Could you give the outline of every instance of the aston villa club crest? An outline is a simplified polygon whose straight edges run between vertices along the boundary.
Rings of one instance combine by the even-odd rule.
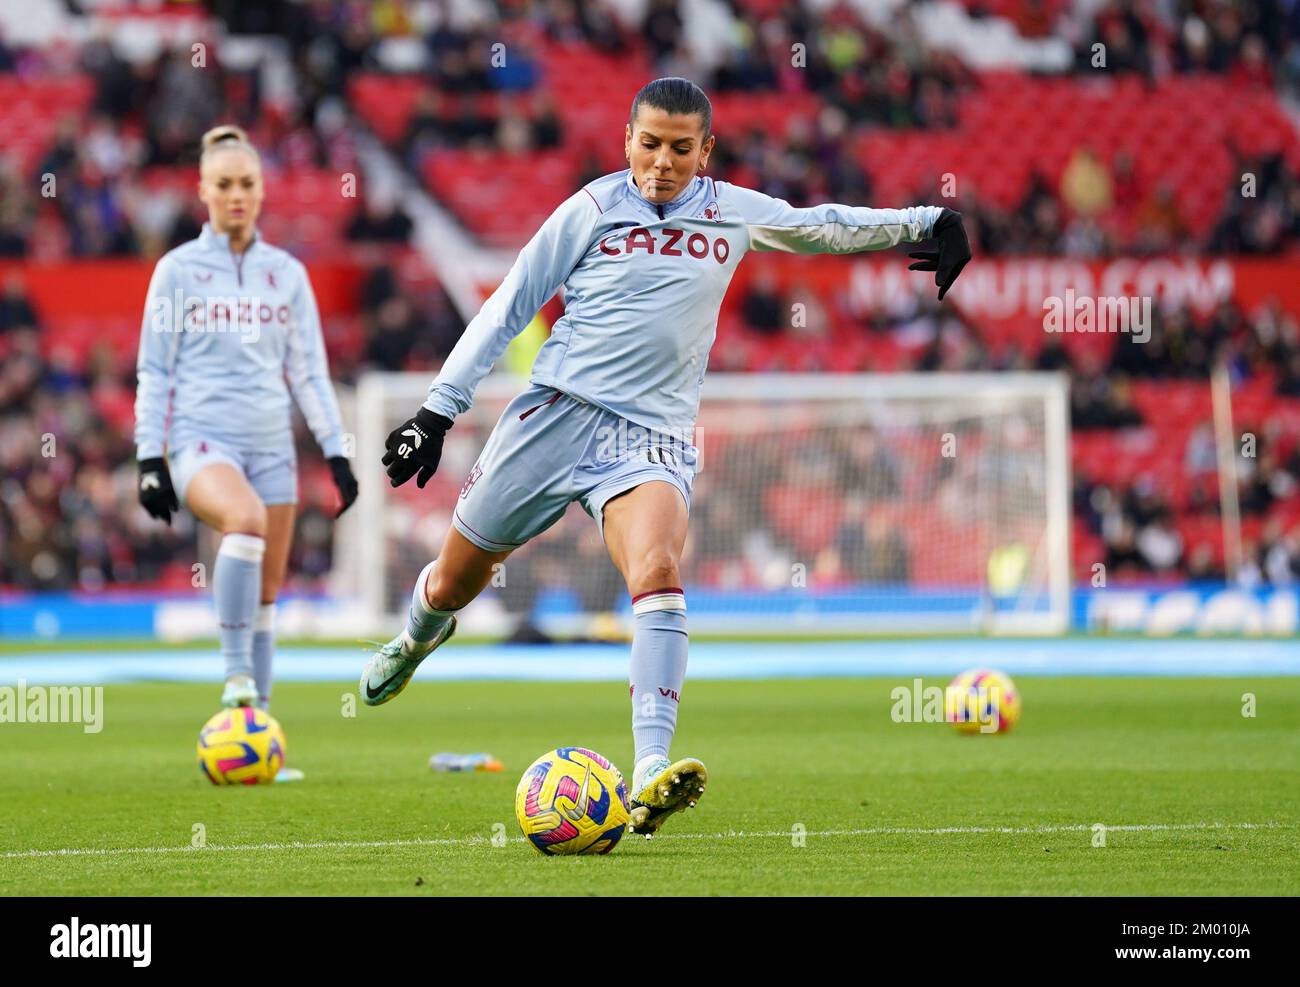
[[[459,496],[460,499],[464,499],[469,493],[473,486],[482,475],[482,470],[480,466],[476,464],[463,484]]]
[[[721,222],[722,220],[720,209],[716,200],[714,200],[705,207],[701,215],[706,219],[717,222]]]

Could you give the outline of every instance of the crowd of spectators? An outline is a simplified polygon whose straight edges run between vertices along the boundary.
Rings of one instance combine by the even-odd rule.
[[[78,46],[20,49],[0,45],[0,70],[35,80],[85,72],[95,89],[83,116],[60,119],[49,145],[25,173],[17,155],[0,151],[0,256],[40,262],[68,258],[140,257],[148,261],[196,235],[207,214],[189,182],[153,184],[150,177],[196,167],[198,138],[214,123],[236,119],[248,128],[269,177],[312,168],[358,173],[355,132],[343,99],[346,60],[331,57],[330,45],[346,46],[348,33],[323,35],[299,53],[290,86],[265,87],[257,74],[227,72],[213,43],[203,71],[195,71],[191,47],[165,48],[151,58],[126,60],[104,35]],[[168,528],[149,519],[137,505],[133,442],[134,354],[99,344],[84,363],[42,343],[42,320],[15,274],[0,293],[0,545],[0,586],[40,589],[89,589],[140,584],[189,589],[201,548],[193,517],[182,511]],[[337,380],[352,381],[365,368],[396,370],[434,365],[446,355],[463,327],[439,286],[413,291],[375,249],[406,246],[412,225],[396,201],[362,196],[357,210],[335,236],[372,260],[357,303],[364,344],[333,356],[331,370]],[[298,589],[318,585],[331,567],[332,528],[327,484],[304,484],[290,568]],[[322,468],[314,443],[300,434],[299,455],[305,475]],[[280,244],[309,260],[322,245],[307,241]]]
[[[872,182],[856,156],[856,137],[868,128],[951,127],[961,95],[980,81],[952,55],[925,47],[905,8],[887,30],[869,25],[846,3],[812,16],[802,4],[765,5],[765,15],[736,2],[720,43],[702,55],[682,3],[650,0],[637,24],[606,3],[507,4],[461,21],[447,15],[449,5],[384,1],[278,5],[268,28],[290,39],[290,84],[264,87],[257,75],[225,70],[215,49],[209,72],[192,72],[188,48],[127,62],[103,36],[58,53],[0,47],[0,69],[34,79],[78,70],[94,79],[94,97],[83,118],[62,120],[50,145],[25,171],[16,156],[0,153],[0,256],[28,258],[154,256],[196,234],[204,212],[194,196],[149,186],[151,169],[194,164],[194,147],[207,126],[232,117],[249,126],[269,172],[357,169],[358,122],[347,105],[348,79],[359,70],[384,71],[396,41],[417,41],[431,79],[397,148],[412,171],[432,148],[480,144],[520,152],[559,146],[566,139],[558,108],[543,85],[537,43],[577,40],[612,55],[646,49],[657,72],[692,76],[714,93],[811,90],[822,108],[779,145],[760,132],[720,145],[713,173],[794,201],[872,202]],[[129,410],[134,385],[131,355],[97,349],[83,366],[40,346],[40,317],[13,279],[0,296],[0,538],[6,543],[0,585],[63,587],[188,581],[177,561],[195,556],[195,529],[184,513],[170,530],[150,522],[135,502]],[[1255,197],[1227,188],[1220,219],[1204,244],[1193,242],[1168,190],[1138,197],[1132,157],[1082,146],[1057,184],[1034,175],[1015,209],[1001,210],[986,202],[962,203],[978,253],[1094,256],[1204,248],[1234,254],[1275,254],[1300,245],[1300,181],[1284,156],[1241,160],[1241,170],[1258,176]],[[1072,424],[1081,431],[1142,426],[1132,382],[1158,378],[1204,379],[1215,361],[1225,358],[1240,378],[1270,372],[1280,395],[1300,396],[1300,332],[1292,318],[1273,308],[1246,315],[1228,304],[1207,318],[1156,309],[1152,340],[1141,346],[1122,336],[1107,360],[1081,358],[1050,342],[1035,352],[988,344],[959,311],[924,308],[902,319],[883,314],[852,330],[924,339],[901,370],[1065,369],[1072,374]],[[1092,23],[1073,26],[1081,56],[1095,39],[1104,40],[1114,71],[1219,73],[1293,97],[1300,72],[1296,5],[1262,2],[1116,3],[1104,4]],[[364,343],[331,370],[345,382],[367,367],[396,371],[437,365],[464,326],[440,286],[413,287],[388,263],[376,262],[366,274],[358,302]],[[1075,508],[1121,570],[1213,575],[1215,562],[1199,545],[1182,545],[1170,503],[1144,479],[1119,490],[1082,480]],[[868,513],[836,536],[844,573],[885,582],[908,570],[907,549],[881,515]],[[1257,518],[1292,490],[1300,471],[1296,451],[1279,438],[1243,470],[1242,511]],[[753,333],[825,335],[832,320],[810,292],[803,324],[789,328],[789,298],[757,282],[738,307]],[[410,238],[411,221],[393,200],[365,199],[338,233],[343,243],[400,247]],[[1291,533],[1269,527],[1247,550],[1254,579],[1278,584],[1300,566],[1300,552]],[[308,583],[329,569],[327,505],[305,502],[293,570]],[[1117,212],[1139,216],[1130,239],[1116,233],[1106,219]],[[490,67],[490,45],[505,36],[512,54],[503,70]],[[505,93],[498,115],[483,115],[475,93]],[[237,4],[228,15],[232,27],[265,14]],[[805,44],[805,61],[794,74],[789,55],[794,42]],[[38,177],[55,180],[59,194],[44,198]],[[1219,505],[1208,492],[1195,508],[1211,514]]]
[[[1288,0],[1182,0],[1172,3],[1161,0],[1105,0],[1090,18],[1077,26],[1076,66],[1082,74],[1094,68],[1095,46],[1103,44],[1108,68],[1142,73],[1154,80],[1173,73],[1205,73],[1227,76],[1240,87],[1278,86],[1284,94],[1300,99],[1300,11]]]
[[[693,77],[713,93],[810,91],[823,110],[798,124],[780,148],[758,131],[720,143],[712,173],[796,201],[871,202],[872,178],[860,160],[857,137],[872,127],[945,129],[955,123],[960,94],[979,86],[979,78],[949,51],[921,44],[913,13],[902,5],[886,27],[869,24],[850,4],[837,4],[814,15],[802,4],[774,5],[759,13],[737,1],[722,25],[693,23],[679,0],[651,0],[633,24],[624,5],[556,0],[542,4],[452,4],[348,1],[309,5],[272,5],[280,14],[269,23],[290,41],[292,85],[269,86],[255,73],[223,70],[218,48],[204,72],[192,71],[190,48],[159,52],[152,60],[126,62],[104,36],[81,45],[73,66],[37,51],[0,50],[0,63],[39,79],[46,72],[78,70],[94,78],[96,91],[87,119],[61,121],[55,142],[28,175],[0,154],[0,256],[155,255],[192,235],[202,218],[192,196],[151,190],[143,178],[150,167],[192,163],[197,139],[215,121],[232,116],[250,128],[272,172],[317,167],[341,173],[356,170],[355,124],[346,98],[351,74],[409,65],[432,82],[418,99],[398,148],[413,169],[431,149],[480,145],[521,153],[560,147],[566,138],[553,96],[543,83],[540,44],[577,40],[610,54],[647,53],[655,72]],[[1236,180],[1223,190],[1221,217],[1203,237],[1192,238],[1170,186],[1141,188],[1131,154],[1081,146],[1058,181],[1032,175],[1019,202],[1005,210],[983,199],[961,202],[981,254],[1090,256],[1196,250],[1267,255],[1300,245],[1300,182],[1294,162],[1281,155],[1242,158],[1233,174],[1257,174],[1257,192],[1246,197]],[[1107,45],[1109,72],[1225,74],[1244,88],[1268,86],[1300,100],[1300,9],[1274,0],[1162,3],[1115,0],[1080,24],[1069,14],[1050,29],[1077,37],[1081,60],[1098,40]],[[239,6],[226,15],[233,29],[268,27]],[[34,176],[55,175],[60,193],[45,203]],[[488,92],[505,97],[488,113],[475,98]],[[510,57],[494,65],[493,45],[508,44]],[[1027,31],[1042,13],[1025,10]],[[793,45],[802,45],[798,67],[791,64]]]
[[[1034,353],[1015,344],[991,345],[967,318],[923,300],[901,319],[878,315],[857,330],[909,343],[898,371],[988,371],[1009,370],[1067,371],[1071,381],[1071,426],[1076,434],[1163,425],[1147,418],[1135,399],[1135,385],[1149,381],[1198,382],[1206,387],[1200,409],[1209,414],[1209,381],[1213,368],[1222,362],[1237,383],[1268,381],[1278,396],[1300,397],[1300,323],[1274,303],[1247,314],[1230,301],[1201,316],[1184,307],[1169,310],[1153,305],[1149,339],[1118,333],[1111,349],[1066,347],[1059,336],[1052,336]],[[1176,525],[1180,516],[1209,517],[1219,513],[1214,436],[1207,421],[1186,436],[1185,476],[1143,474],[1121,484],[1097,481],[1085,472],[1076,473],[1075,521],[1102,541],[1108,569],[1119,577],[1162,575],[1209,579],[1223,576],[1221,559],[1205,541],[1186,544]],[[1271,509],[1300,494],[1300,453],[1287,424],[1238,423],[1241,434],[1258,438],[1238,445],[1251,453],[1239,456],[1239,506],[1245,521],[1265,521]],[[1267,584],[1288,584],[1288,565],[1300,572],[1300,552],[1292,532],[1271,522],[1246,549],[1246,578]],[[819,332],[815,327],[790,328],[792,300],[808,296],[797,290],[785,292],[758,281],[742,298],[741,306],[755,334],[774,338],[784,333]],[[1172,506],[1164,488],[1188,485],[1188,503]],[[835,323],[842,327],[853,321],[846,312],[837,312]],[[826,324],[824,314],[809,320],[809,325]]]
[[[380,68],[394,36],[422,40],[425,67],[434,84],[422,94],[400,147],[413,169],[430,150],[477,145],[519,153],[561,147],[565,136],[536,54],[541,42],[577,41],[612,55],[647,52],[655,74],[688,76],[714,94],[804,91],[816,95],[821,111],[796,123],[779,147],[761,130],[720,141],[711,166],[712,175],[795,201],[872,202],[872,177],[860,158],[858,137],[874,128],[948,129],[957,122],[959,97],[979,86],[979,78],[951,52],[922,44],[913,12],[902,4],[884,26],[872,25],[850,4],[837,4],[813,14],[801,3],[764,7],[762,14],[740,2],[730,3],[724,24],[693,22],[678,0],[651,0],[634,24],[610,4],[555,0],[535,6],[511,5],[458,26],[445,18],[425,29],[417,16],[393,17],[392,7],[412,12],[418,5],[394,5],[366,16],[350,5],[335,5],[335,23],[346,20],[356,41],[369,37],[357,64]],[[1274,255],[1300,246],[1300,182],[1294,162],[1277,153],[1260,158],[1241,153],[1213,228],[1194,236],[1169,183],[1143,183],[1131,154],[1080,146],[1059,179],[1032,174],[1019,201],[1009,209],[976,198],[960,202],[983,255],[1107,256],[1197,251]],[[1088,21],[1068,9],[1063,19],[1046,18],[1044,3],[1022,3],[1020,22],[1033,34],[1033,25],[1077,39],[1081,73],[1096,71],[1087,58],[1098,41],[1106,45],[1110,73],[1145,73],[1154,80],[1170,73],[1218,73],[1244,90],[1267,88],[1300,101],[1300,7],[1271,0],[1166,4],[1119,0],[1102,5]],[[508,66],[491,68],[490,52],[504,37],[511,48]],[[481,91],[504,95],[495,114],[483,111],[472,97]],[[1250,172],[1259,178],[1253,195],[1244,195],[1236,176]],[[915,201],[931,201],[930,189],[917,188]]]
[[[1202,528],[1189,538],[1179,529],[1179,516],[1218,518],[1220,508],[1214,441],[1207,421],[1189,435],[1182,469],[1190,482],[1188,502],[1180,511],[1160,489],[1161,478],[1145,475],[1128,485],[1118,486],[1095,481],[1085,473],[1076,477],[1074,492],[1075,523],[1100,540],[1101,550],[1097,559],[1075,560],[1086,570],[1092,561],[1105,563],[1108,578],[1125,579],[1152,577],[1213,581],[1225,579],[1225,565]],[[1293,436],[1278,430],[1266,430],[1261,436],[1244,429],[1238,441],[1251,434],[1259,444],[1256,455],[1237,455],[1238,500],[1241,516],[1248,532],[1258,532],[1243,540],[1241,565],[1234,575],[1237,585],[1287,587],[1300,586],[1300,540],[1294,527],[1289,528],[1281,518],[1266,519],[1269,509],[1300,493],[1300,451]]]

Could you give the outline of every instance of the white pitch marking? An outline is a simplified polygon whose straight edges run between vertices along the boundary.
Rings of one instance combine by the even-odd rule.
[[[228,845],[212,845],[202,848],[187,846],[34,849],[0,852],[0,859],[34,859],[39,858],[152,854],[273,851],[283,850],[392,848],[431,846],[470,846],[490,844],[488,837],[464,837],[458,838],[396,840],[390,841],[299,841]],[[929,828],[885,827],[812,831],[803,835],[810,837],[830,837],[910,835],[930,836],[951,835],[1015,835],[1090,832],[1095,824],[1071,824],[1054,826],[1020,827],[953,827]],[[1182,824],[1126,824],[1104,825],[1107,832],[1136,832],[1289,829],[1297,828],[1296,824],[1268,823],[1201,823]],[[661,839],[713,840],[735,838],[789,838],[790,830],[752,832],[736,831],[709,834],[685,833],[664,835]],[[521,836],[512,838],[512,842],[528,842]]]

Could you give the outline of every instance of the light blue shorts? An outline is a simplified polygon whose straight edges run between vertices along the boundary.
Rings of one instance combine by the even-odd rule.
[[[296,456],[291,448],[275,451],[247,451],[210,439],[197,439],[183,442],[169,451],[168,460],[173,484],[180,502],[185,503],[187,488],[194,477],[202,468],[215,463],[228,463],[242,472],[265,505],[289,504],[297,502],[297,473]]]
[[[550,387],[534,385],[511,402],[493,430],[477,462],[463,484],[453,517],[454,526],[471,542],[488,551],[502,551],[518,547],[555,524],[575,499],[597,521],[603,539],[603,507],[608,500],[648,481],[661,480],[675,485],[688,507],[699,454],[689,437],[652,432],[615,414]]]

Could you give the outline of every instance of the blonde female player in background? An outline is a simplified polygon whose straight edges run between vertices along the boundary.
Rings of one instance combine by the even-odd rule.
[[[422,408],[389,435],[384,463],[394,487],[416,476],[422,488],[438,467],[444,433],[471,404],[475,388],[507,346],[562,284],[567,308],[534,360],[529,389],[509,404],[464,485],[441,553],[418,577],[405,630],[371,658],[358,684],[363,702],[379,706],[404,689],[421,660],[453,634],[457,611],[479,595],[508,553],[554,524],[575,499],[594,517],[631,596],[634,626],[630,668],[634,754],[629,831],[651,837],[671,814],[695,804],[705,787],[706,767],[696,758],[669,760],[687,661],[686,601],[680,575],[696,450],[691,442],[702,383],[722,300],[737,265],[748,250],[851,254],[934,237],[938,249],[913,253],[913,270],[933,271],[941,300],[971,256],[959,213],[936,206],[878,209],[829,204],[804,208],[702,175],[714,146],[711,105],[703,90],[685,79],[667,78],[648,83],[634,98],[624,138],[628,169],[594,180],[561,204],[522,251],[510,272],[465,331],[434,382]]]
[[[292,394],[326,457],[342,501],[340,514],[356,500],[357,484],[344,452],[341,418],[329,375],[316,302],[305,267],[288,253],[261,240],[256,225],[265,198],[260,158],[243,129],[220,125],[202,137],[198,192],[210,215],[199,237],[170,251],[159,260],[150,283],[138,355],[135,441],[139,468],[139,499],[149,515],[169,523],[182,502],[221,538],[211,579],[225,672],[223,706],[270,705],[275,601],[285,574],[295,520],[297,476],[289,400]],[[278,780],[296,780],[302,773],[286,768]]]

